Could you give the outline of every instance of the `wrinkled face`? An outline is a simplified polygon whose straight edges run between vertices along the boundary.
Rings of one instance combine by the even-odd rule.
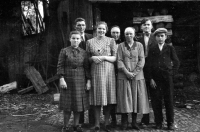
[[[100,24],[99,26],[98,24],[97,31],[97,36],[105,36],[106,32],[106,25],[102,24]]]
[[[84,21],[78,21],[75,26],[75,29],[80,32],[83,33],[85,31],[86,27],[86,25]]]
[[[125,38],[127,42],[128,40],[128,42],[133,40],[135,36],[135,32],[132,28],[129,28],[125,29]]]
[[[145,23],[141,25],[141,30],[142,28],[143,32],[149,32],[150,33],[153,27],[151,21],[146,21]]]
[[[113,27],[111,30],[111,37],[115,39],[116,40],[118,40],[120,37],[120,29],[117,27]]]
[[[158,43],[159,44],[163,44],[167,38],[167,35],[164,33],[159,33],[157,34],[156,35],[156,40]]]
[[[70,37],[71,46],[75,48],[77,48],[79,45],[81,41],[81,37],[80,34],[72,34],[71,39]]]

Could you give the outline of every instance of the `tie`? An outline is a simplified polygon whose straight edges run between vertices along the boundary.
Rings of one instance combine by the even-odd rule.
[[[150,36],[151,35],[147,32],[143,34],[146,36],[144,37],[145,45],[145,51],[144,51],[146,58],[148,56],[148,52],[149,48],[148,50],[148,44]]]
[[[81,36],[82,41],[85,41],[83,36]]]
[[[150,37],[150,33],[148,32],[143,33],[146,35],[144,36]]]

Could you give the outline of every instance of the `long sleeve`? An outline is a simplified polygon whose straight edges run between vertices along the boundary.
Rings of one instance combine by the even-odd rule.
[[[150,47],[148,57],[148,63],[149,61],[148,66],[146,71],[148,71],[147,75],[148,73],[148,79],[152,79],[152,63],[150,63],[152,60],[152,49]]]
[[[175,74],[178,70],[180,65],[180,62],[178,58],[174,47],[172,45],[171,47],[171,58],[173,62],[173,70]]]
[[[85,71],[85,75],[86,79],[91,79],[90,68],[89,58],[87,53],[85,53],[84,63],[83,66]]]
[[[145,62],[144,50],[143,45],[139,43],[138,48],[138,63],[136,64],[136,68],[135,68],[133,73],[136,75],[143,69]]]
[[[86,41],[86,51],[88,55],[88,57],[91,57],[90,46],[90,42],[88,41]]]
[[[90,65],[92,64],[92,59],[91,61],[92,54],[90,50],[90,42],[88,41],[86,41],[86,49],[87,55]]]
[[[65,65],[64,67],[65,63],[65,54],[63,53],[65,53],[64,49],[61,49],[58,60],[57,69],[57,74],[60,75],[64,75],[64,71]]]
[[[127,71],[125,64],[124,66],[124,59],[123,61],[124,56],[123,58],[123,53],[122,44],[124,43],[120,44],[118,47],[117,54],[117,64],[118,70],[120,70],[124,72],[125,74],[128,73],[128,69]]]

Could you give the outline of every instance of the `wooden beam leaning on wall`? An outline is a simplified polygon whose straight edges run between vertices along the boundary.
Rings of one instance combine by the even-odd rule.
[[[33,86],[39,95],[40,94],[45,93],[49,89],[43,80],[40,73],[32,66],[29,66],[25,68],[25,73],[28,79],[30,79],[31,83],[32,81]],[[30,86],[29,89],[31,89]]]
[[[19,94],[23,94],[28,92],[34,89],[34,86],[30,86],[26,88],[19,91],[18,92]],[[45,83],[48,84],[55,81],[55,80],[59,79],[59,76],[56,75],[46,80]]]

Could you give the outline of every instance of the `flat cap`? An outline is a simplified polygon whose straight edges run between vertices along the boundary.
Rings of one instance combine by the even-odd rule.
[[[156,31],[153,33],[155,37],[158,33],[167,33],[168,32],[166,28],[157,28],[159,29],[155,30]]]

